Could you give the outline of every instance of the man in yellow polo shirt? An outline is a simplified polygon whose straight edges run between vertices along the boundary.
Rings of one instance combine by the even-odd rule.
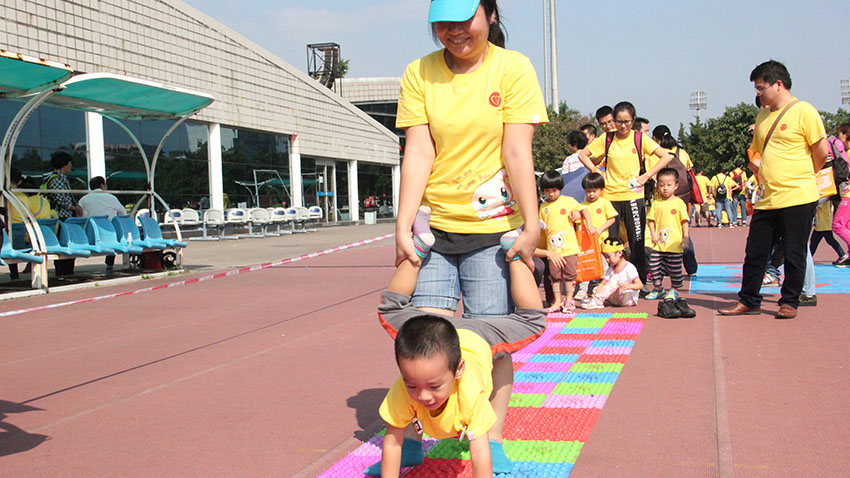
[[[773,237],[779,235],[785,251],[785,279],[782,285],[777,319],[788,319],[796,317],[806,269],[806,248],[819,195],[814,172],[819,171],[825,162],[828,154],[828,146],[823,122],[817,110],[809,103],[797,100],[790,92],[792,78],[782,63],[771,60],[756,67],[751,73],[750,78],[762,103],[766,107],[757,116],[752,148],[762,156],[761,166],[758,170],[759,192],[748,235],[739,302],[729,308],[718,310],[724,315],[759,314],[762,297],[760,291]]]

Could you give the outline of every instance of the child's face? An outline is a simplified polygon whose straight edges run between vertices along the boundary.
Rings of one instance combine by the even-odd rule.
[[[547,188],[543,190],[544,195],[549,202],[553,202],[554,201],[559,197],[560,197],[560,189],[554,188]]]
[[[590,189],[585,189],[586,197],[586,201],[589,202],[594,202],[600,197],[602,190],[603,189],[593,188],[588,188]]]
[[[615,266],[619,263],[623,256],[623,251],[617,251],[615,252],[602,252],[605,258],[611,267]]]
[[[449,369],[447,357],[443,354],[438,354],[432,357],[413,359],[399,359],[398,365],[408,393],[412,400],[432,411],[441,409],[448,399],[454,388],[455,380],[462,376],[464,368],[464,363],[462,358],[456,372]]]
[[[661,194],[664,199],[668,199],[672,196],[676,189],[678,184],[677,180],[671,175],[664,175],[658,177],[657,182],[657,188]]]

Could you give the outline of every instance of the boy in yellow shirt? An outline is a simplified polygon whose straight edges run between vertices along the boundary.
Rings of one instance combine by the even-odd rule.
[[[468,437],[474,476],[490,476],[494,473],[510,473],[513,467],[500,443],[488,438],[488,432],[497,419],[489,400],[493,389],[492,373],[494,356],[500,358],[533,342],[545,329],[545,315],[533,273],[523,261],[515,260],[510,263],[512,297],[516,306],[515,312],[507,316],[492,316],[464,319],[426,313],[414,307],[411,300],[420,267],[407,259],[399,264],[386,290],[382,291],[382,302],[378,309],[380,323],[395,340],[395,356],[401,375],[393,385],[380,407],[380,415],[388,424],[382,450],[382,460],[364,471],[367,476],[398,476],[399,468],[420,465],[425,458],[420,443],[423,432],[437,439]],[[413,233],[417,244],[417,254],[426,257],[435,240],[428,224],[430,208],[422,205],[414,223]],[[505,250],[510,249],[521,231],[515,230],[503,235],[501,243]]]
[[[546,201],[540,206],[539,215],[540,219],[545,225],[545,232],[547,240],[547,250],[536,249],[535,256],[547,258],[549,262],[550,277],[552,281],[554,301],[548,311],[553,312],[561,311],[568,312],[575,310],[573,298],[577,273],[577,257],[580,250],[576,236],[575,225],[583,216],[588,232],[596,235],[598,231],[593,225],[592,219],[587,209],[571,197],[560,194],[564,186],[563,177],[555,170],[549,170],[542,175],[539,182]],[[566,293],[562,303],[562,286]]]
[[[599,233],[599,243],[601,247],[604,240],[608,238],[608,228],[613,224],[615,219],[618,214],[609,200],[600,197],[605,185],[605,178],[599,173],[589,173],[582,180],[582,186],[585,192],[586,198],[580,205],[586,208],[590,215],[592,225]],[[588,289],[592,282],[598,283],[600,281],[591,281],[578,283],[578,289],[575,294],[574,300],[579,301],[588,297]],[[606,271],[608,267],[608,262],[603,262]]]
[[[670,301],[665,307],[671,306],[669,311],[676,311],[676,314],[664,314],[664,317],[692,317],[693,310],[687,307],[687,303],[678,296],[677,290],[683,286],[683,253],[689,242],[689,220],[685,203],[673,194],[678,186],[678,172],[672,168],[663,168],[657,175],[657,188],[661,196],[660,200],[654,201],[647,216],[652,244],[650,258],[650,267],[653,289],[646,297],[647,301],[664,297],[665,302]],[[665,276],[670,278],[671,288],[665,295],[662,282]],[[659,311],[664,309],[659,305]]]

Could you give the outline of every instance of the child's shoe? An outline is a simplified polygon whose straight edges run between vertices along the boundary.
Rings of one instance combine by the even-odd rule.
[[[676,290],[671,288],[666,294],[665,293],[664,299],[671,299],[675,301],[679,298],[678,293]]]
[[[583,309],[600,309],[604,308],[602,301],[595,297],[591,297],[584,300],[578,306]]]
[[[435,238],[430,229],[430,220],[431,208],[427,206],[420,206],[412,226],[413,240],[417,255],[421,258],[425,258],[435,242]]]
[[[657,309],[657,316],[664,318],[678,318],[682,316],[681,313],[676,304],[676,301],[672,299],[665,299],[659,303]]]
[[[696,311],[689,307],[689,306],[684,298],[679,298],[675,300],[675,304],[680,313],[680,317],[685,318],[692,318],[696,316]]]
[[[850,255],[849,255],[846,253],[833,262],[832,261],[832,265],[838,265],[843,262],[849,259],[850,259]]]
[[[575,307],[575,302],[572,300],[565,300],[562,304],[561,310],[565,313],[571,313],[575,311],[576,305]]]
[[[581,289],[579,289],[574,295],[574,300],[577,301],[581,301],[587,298],[587,294],[585,290]]]
[[[650,292],[646,294],[645,299],[650,300],[657,300],[661,298],[665,293],[664,289],[658,288],[660,289],[655,289]]]

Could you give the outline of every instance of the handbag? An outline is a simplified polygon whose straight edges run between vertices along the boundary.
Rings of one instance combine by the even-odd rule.
[[[832,167],[826,167],[816,173],[816,181],[819,193],[819,198],[823,198],[835,195],[838,193],[834,179]]]
[[[590,235],[583,221],[579,227],[578,236],[578,241],[581,249],[577,257],[577,282],[583,282],[601,279],[604,273],[604,267],[598,235]]]

